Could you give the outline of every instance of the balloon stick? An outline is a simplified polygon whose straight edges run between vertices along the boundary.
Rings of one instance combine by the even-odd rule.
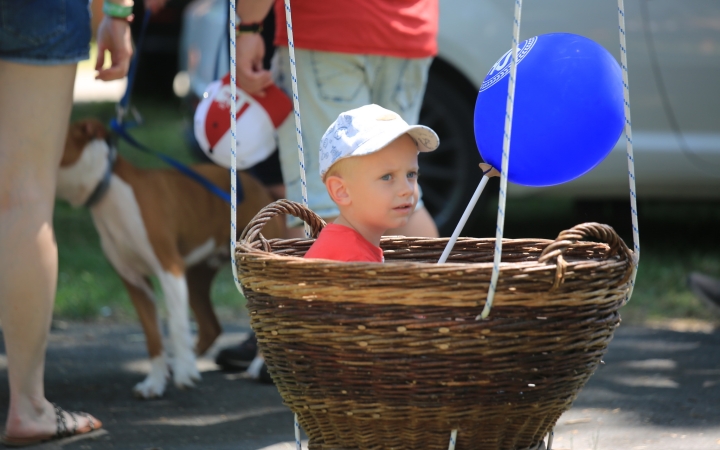
[[[458,430],[454,428],[451,432],[451,435],[448,450],[455,450],[457,440],[457,436]]]
[[[490,177],[499,175],[497,170],[486,164],[481,164],[484,175],[474,193],[454,231],[441,256],[437,264],[445,263],[469,217],[481,195]]]

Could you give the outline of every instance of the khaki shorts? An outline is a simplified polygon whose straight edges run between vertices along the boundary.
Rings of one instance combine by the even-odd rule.
[[[319,174],[319,146],[322,135],[341,112],[374,103],[398,113],[408,124],[417,124],[426,85],[428,72],[432,58],[408,59],[371,55],[359,55],[295,49],[296,64],[307,187],[308,206],[322,218],[333,218],[340,213],[328,194]],[[278,129],[281,166],[288,199],[302,203],[298,149],[294,113]],[[273,59],[274,82],[292,98],[289,56],[287,47],[279,47]],[[292,227],[301,225],[301,220],[290,216],[287,224]],[[422,206],[421,198],[418,203],[418,208]]]

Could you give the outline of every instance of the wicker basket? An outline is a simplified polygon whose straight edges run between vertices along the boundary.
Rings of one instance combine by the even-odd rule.
[[[265,207],[245,229],[237,248],[238,271],[258,341],[276,386],[310,438],[310,449],[446,449],[451,429],[459,429],[456,449],[507,450],[536,446],[552,428],[597,367],[620,320],[618,309],[624,304],[629,288],[633,255],[611,227],[591,222],[561,233],[556,241],[533,239],[504,239],[500,279],[492,312],[487,320],[475,321],[484,304],[492,269],[494,239],[459,239],[446,265],[435,265],[448,239],[388,237],[381,241],[386,263],[345,263],[301,258],[314,240],[265,240],[260,233],[264,224],[274,215],[290,213],[308,222],[316,236],[325,223],[311,211],[296,203],[284,200]],[[588,236],[604,242],[576,242]]]

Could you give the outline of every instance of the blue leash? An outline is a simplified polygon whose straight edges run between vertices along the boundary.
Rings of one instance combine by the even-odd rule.
[[[132,89],[136,75],[139,57],[150,16],[150,11],[146,11],[137,43],[135,55],[131,63],[128,74],[128,79],[126,91],[118,105],[118,117],[110,120],[110,127],[115,134],[124,140],[133,147],[145,153],[156,157],[195,181],[204,187],[209,191],[230,205],[231,201],[229,193],[223,190],[206,178],[183,163],[169,156],[151,149],[139,142],[129,134],[126,128],[126,124],[122,122],[122,117],[128,109]],[[241,182],[237,184],[237,199],[238,203],[242,202],[244,198]]]
[[[110,127],[119,137],[123,139],[132,146],[140,150],[145,153],[152,155],[163,161],[177,170],[200,184],[212,193],[219,197],[226,202],[230,204],[230,195],[209,180],[190,168],[186,165],[164,154],[155,151],[143,145],[133,138],[127,131],[124,126],[118,123],[116,119],[110,120]],[[242,196],[242,191],[238,188],[238,195]]]

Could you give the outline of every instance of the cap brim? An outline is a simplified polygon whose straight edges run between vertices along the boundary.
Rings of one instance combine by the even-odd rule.
[[[350,154],[344,157],[365,155],[379,151],[404,134],[409,134],[417,144],[419,152],[429,152],[435,150],[439,145],[439,138],[435,132],[428,127],[421,125],[414,125],[380,134],[367,141]]]
[[[428,152],[436,150],[439,145],[439,138],[435,131],[428,127],[423,125],[415,125],[409,127],[406,132],[415,140],[418,145],[418,149],[422,152]]]

